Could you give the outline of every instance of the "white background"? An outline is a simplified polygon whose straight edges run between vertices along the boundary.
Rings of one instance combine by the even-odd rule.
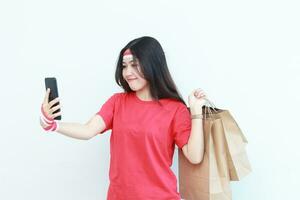
[[[39,111],[45,92],[44,77],[54,75],[57,79],[63,114],[62,121],[84,123],[98,111],[101,106],[114,92],[121,91],[114,81],[114,74],[118,53],[131,39],[146,35],[152,36],[159,40],[165,51],[169,68],[176,83],[186,102],[188,96],[194,88],[201,87],[218,107],[230,110],[249,141],[247,148],[248,155],[254,171],[241,181],[232,183],[233,200],[270,200],[297,199],[300,175],[299,136],[299,93],[300,51],[299,4],[297,0],[273,1],[262,0],[242,1],[156,1],[102,1],[90,0],[80,1],[54,0],[50,1],[28,0],[26,1],[1,1],[0,6],[1,35],[0,39],[1,95],[0,183],[0,199],[7,200],[29,199],[34,200],[94,200],[105,199],[108,187],[109,151],[109,143],[110,131],[86,141],[74,139],[57,133],[47,134],[39,126]],[[177,151],[175,151],[173,169],[177,174]]]

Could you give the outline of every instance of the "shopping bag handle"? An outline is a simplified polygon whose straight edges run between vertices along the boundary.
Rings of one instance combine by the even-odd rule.
[[[205,97],[203,98],[207,101],[205,102],[208,103],[213,109],[213,110],[217,112],[215,108],[216,108],[216,107],[212,101]]]
[[[205,109],[204,116],[205,114],[204,118],[205,120],[206,116],[206,110],[208,110],[208,113],[212,115],[210,116],[213,116],[213,114],[211,110],[210,108],[209,110],[209,106],[216,112],[217,112],[216,107],[212,101],[205,97],[204,96],[205,101],[204,108]],[[190,111],[190,108],[189,109]]]
[[[211,107],[215,112],[217,112],[216,107],[213,103],[213,102],[208,99],[204,97],[204,98],[206,101]],[[240,136],[241,134],[242,140],[246,143],[248,143],[248,141],[242,131],[240,131]],[[205,114],[204,112],[205,116],[204,119],[206,119],[206,109],[208,109],[209,115],[210,113],[213,118],[213,114],[211,110],[212,109],[209,109],[206,105],[205,108]],[[237,125],[238,127],[238,124]]]
[[[203,98],[206,100],[205,103],[206,105],[204,105],[205,112],[204,113],[204,119],[206,119],[206,112],[207,114],[206,109],[210,115],[213,116],[213,113],[209,107],[210,106],[215,112],[217,112],[216,107],[212,101],[205,97]],[[207,104],[208,106],[206,106]]]

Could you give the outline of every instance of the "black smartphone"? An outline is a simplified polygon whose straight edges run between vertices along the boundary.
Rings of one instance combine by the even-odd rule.
[[[49,102],[58,97],[59,95],[58,96],[58,91],[57,82],[55,77],[47,77],[45,78],[45,82],[46,92],[48,87],[49,89],[50,87],[50,92],[48,102]],[[54,118],[56,120],[61,120],[61,115]],[[58,102],[54,104],[51,108],[55,106],[59,105],[59,102]],[[52,114],[58,113],[56,112],[60,112],[60,109],[59,109],[57,110]]]

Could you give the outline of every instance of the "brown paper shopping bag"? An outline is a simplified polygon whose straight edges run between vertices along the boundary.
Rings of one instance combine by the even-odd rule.
[[[226,110],[216,115],[221,119],[228,148],[228,163],[230,176],[230,180],[233,181],[238,181],[240,180],[251,172],[252,170],[246,151],[246,145],[248,142],[238,125],[232,116],[229,111]]]
[[[232,116],[228,110],[216,108],[214,104],[209,100],[207,98],[207,101],[212,107],[205,106],[203,110],[204,118],[213,120],[220,119],[224,130],[225,138],[228,147],[227,160],[229,169],[230,179],[232,181],[236,181],[240,180],[251,172],[252,170],[246,151],[246,146],[248,142],[242,131],[235,120]]]
[[[181,197],[187,200],[231,200],[230,178],[228,165],[227,162],[227,146],[225,138],[225,135],[221,133],[224,130],[220,119],[207,119],[203,120],[204,138],[205,147],[204,158],[200,164],[193,164],[188,161],[183,154],[182,150],[178,149],[179,165],[179,190]]]
[[[191,164],[185,157],[181,149],[178,150],[179,168],[179,190],[182,198],[189,200],[226,200],[231,198],[230,180],[237,180],[248,174],[251,170],[244,147],[247,141],[234,120],[228,111],[217,108],[209,101],[208,101],[213,107],[204,106],[203,111],[204,117],[203,121],[204,141],[205,151],[203,161],[199,164]],[[235,147],[228,148],[230,145],[234,145]]]

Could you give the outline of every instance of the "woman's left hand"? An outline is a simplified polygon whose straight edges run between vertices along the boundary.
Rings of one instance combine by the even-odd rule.
[[[190,108],[191,115],[192,114],[202,114],[202,106],[205,104],[207,96],[206,95],[204,91],[200,88],[193,90],[191,94],[189,95],[188,100]]]

